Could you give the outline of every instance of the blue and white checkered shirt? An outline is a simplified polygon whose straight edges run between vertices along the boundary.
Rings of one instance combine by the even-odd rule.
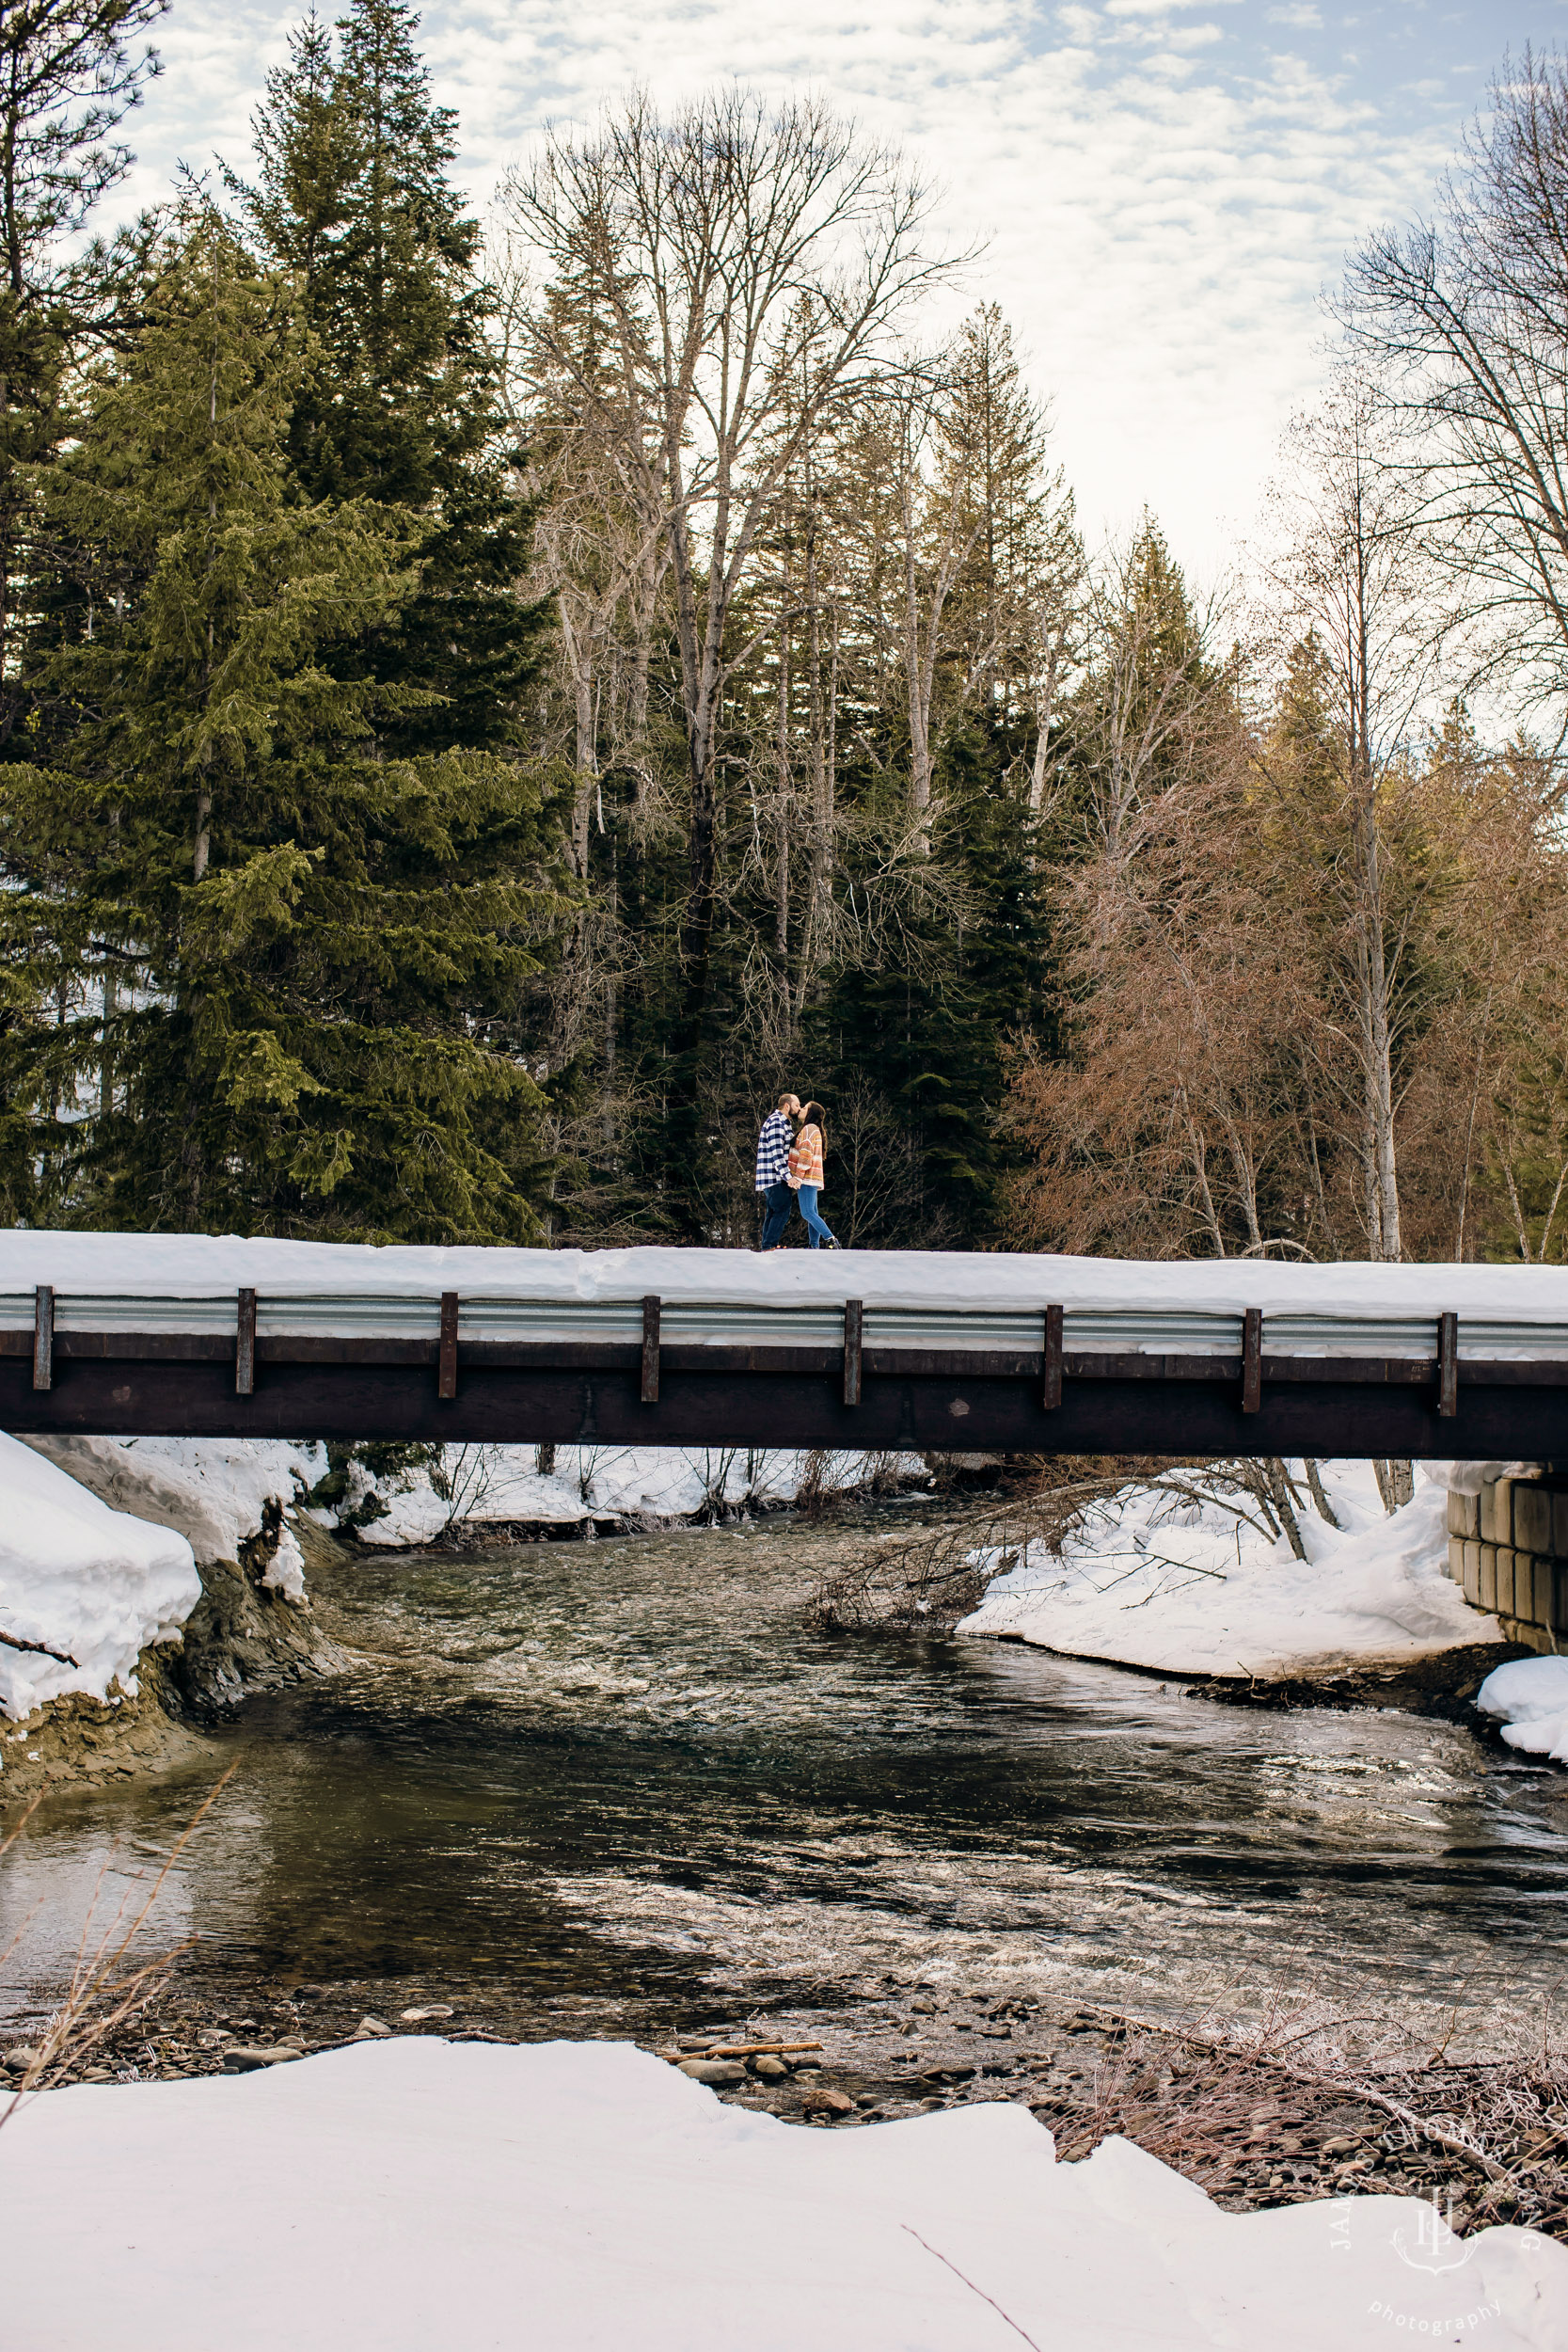
[[[760,1132],[756,1160],[755,1191],[763,1193],[784,1179],[787,1172],[789,1152],[793,1142],[793,1132],[787,1118],[783,1112],[776,1110],[765,1120]]]

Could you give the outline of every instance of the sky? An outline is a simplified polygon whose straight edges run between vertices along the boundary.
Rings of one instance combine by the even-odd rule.
[[[433,0],[420,37],[438,97],[461,118],[463,183],[482,210],[505,167],[525,157],[546,122],[582,122],[636,82],[668,101],[736,77],[772,93],[807,87],[903,147],[940,185],[939,225],[954,251],[983,246],[963,285],[965,301],[997,300],[1010,321],[1033,389],[1051,404],[1056,447],[1093,546],[1126,532],[1147,504],[1196,580],[1219,580],[1254,523],[1286,421],[1321,383],[1331,329],[1321,301],[1369,228],[1422,214],[1507,51],[1568,41],[1568,0],[1104,0],[1098,6],[1023,0]],[[298,0],[176,0],[157,37],[167,69],[128,127],[138,156],[125,207],[161,196],[176,163],[245,162],[261,76],[282,57]]]

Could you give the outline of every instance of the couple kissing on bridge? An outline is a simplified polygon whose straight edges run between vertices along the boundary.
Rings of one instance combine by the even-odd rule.
[[[760,1248],[765,1254],[782,1248],[792,1205],[799,1205],[812,1248],[839,1247],[835,1237],[818,1214],[818,1199],[824,1184],[825,1114],[820,1104],[809,1100],[803,1106],[796,1094],[784,1093],[761,1126],[756,1155],[755,1189],[765,1205]]]

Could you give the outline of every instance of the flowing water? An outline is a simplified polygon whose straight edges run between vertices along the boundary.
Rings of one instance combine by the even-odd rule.
[[[317,1581],[322,1617],[357,1661],[343,1677],[250,1704],[221,1740],[238,1772],[164,1885],[153,1940],[198,1939],[177,1964],[193,1993],[224,1986],[350,1986],[366,2007],[452,1994],[485,2000],[510,2030],[641,2031],[768,2010],[822,2010],[930,1987],[1063,1994],[1161,2015],[1262,2011],[1282,1994],[1423,2028],[1457,2010],[1459,2048],[1531,2033],[1568,1976],[1568,1775],[1517,1759],[1463,1726],[1388,1711],[1261,1712],[1185,1696],[1179,1685],[987,1642],[825,1636],[810,1627],[801,1604],[819,1568],[885,1531],[886,1519],[816,1529],[785,1522],[470,1555],[349,1560]],[[101,1925],[186,1820],[213,1775],[208,1768],[124,1791],[54,1798],[4,1862],[7,2010],[24,2018],[58,1989],[90,1908]]]

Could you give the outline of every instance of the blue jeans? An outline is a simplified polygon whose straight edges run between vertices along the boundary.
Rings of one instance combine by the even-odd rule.
[[[788,1221],[796,1196],[786,1182],[782,1179],[761,1194],[767,1208],[759,1248],[765,1251],[776,1247],[781,1240]]]
[[[814,1249],[819,1248],[824,1241],[835,1244],[836,1238],[817,1213],[818,1186],[800,1184],[796,1196],[802,1218],[808,1227],[809,1246]]]

